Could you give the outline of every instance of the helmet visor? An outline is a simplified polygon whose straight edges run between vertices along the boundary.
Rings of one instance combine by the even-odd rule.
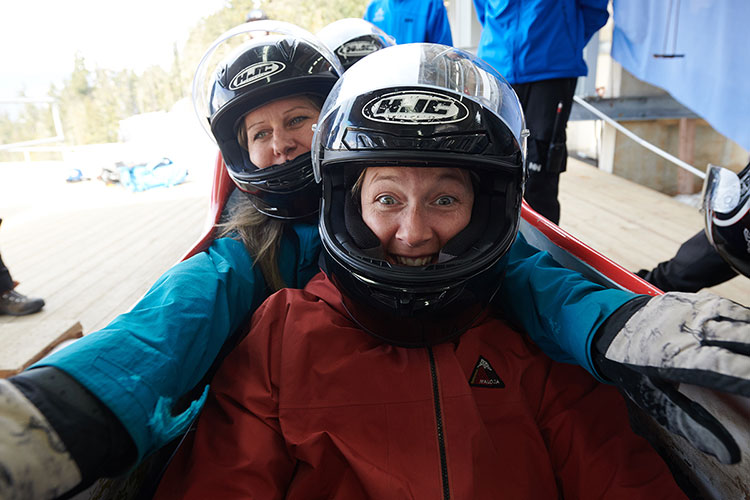
[[[367,64],[353,66],[348,70],[347,75],[336,83],[321,111],[319,123],[313,143],[318,144],[323,138],[344,132],[334,120],[327,120],[328,115],[335,112],[342,116],[350,114],[340,110],[353,106],[357,101],[357,96],[366,95],[384,89],[395,89],[392,94],[367,103],[362,112],[371,120],[396,125],[407,123],[420,123],[437,125],[455,123],[465,118],[473,106],[467,106],[463,101],[468,100],[491,112],[505,123],[516,141],[525,152],[524,118],[516,95],[509,83],[487,63],[469,53],[443,45],[418,43],[390,47],[367,56]],[[313,151],[313,164],[316,170],[316,179],[320,179],[320,152],[316,147]],[[414,92],[400,93],[397,89],[416,86],[424,90],[419,94]],[[446,91],[457,98],[445,99]]]
[[[724,214],[728,214],[735,210],[740,202],[742,184],[737,174],[731,170],[718,166],[709,164],[704,183],[702,205],[704,213],[714,215],[715,213]]]
[[[213,141],[217,141],[211,131],[209,120],[217,106],[216,97],[213,93],[214,82],[217,72],[253,44],[258,44],[268,37],[291,37],[304,42],[314,47],[334,66],[339,74],[343,73],[343,69],[336,56],[313,35],[300,27],[281,21],[265,20],[242,24],[224,33],[213,42],[202,58],[195,72],[192,87],[192,97],[194,108],[201,125]],[[256,71],[273,71],[273,68],[260,68]]]
[[[320,30],[317,34],[318,38],[335,53],[338,48],[353,40],[365,37],[375,40],[379,38],[382,42],[379,48],[395,45],[395,39],[370,22],[360,18],[349,18],[345,19],[341,19],[331,23]]]
[[[379,28],[364,19],[356,18],[339,19],[321,29],[317,34],[321,41],[335,53],[346,69],[362,58],[383,48],[395,45],[395,39],[384,32]]]

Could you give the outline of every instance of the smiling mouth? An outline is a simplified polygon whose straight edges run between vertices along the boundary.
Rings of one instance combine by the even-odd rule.
[[[409,257],[397,255],[394,257],[397,264],[405,266],[416,267],[421,267],[425,266],[429,264],[433,261],[434,256],[413,257]]]

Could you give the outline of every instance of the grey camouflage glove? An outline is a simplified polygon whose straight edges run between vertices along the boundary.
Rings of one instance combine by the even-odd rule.
[[[0,378],[0,406],[2,410],[0,417],[0,498],[8,500],[34,500],[52,499],[71,489],[80,482],[81,476],[78,468],[57,434],[39,410],[12,384],[6,380]]]
[[[717,457],[722,463],[737,463],[740,459],[740,451],[735,441],[723,425],[702,407],[677,391],[676,383],[683,382],[750,397],[750,309],[707,292],[693,293],[670,292],[649,299],[644,306],[629,317],[621,329],[602,336],[595,341],[595,364],[600,371],[665,428],[687,439],[694,447]]]

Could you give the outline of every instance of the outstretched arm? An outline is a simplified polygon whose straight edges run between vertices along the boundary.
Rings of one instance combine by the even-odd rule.
[[[267,292],[259,270],[253,267],[243,245],[235,240],[223,239],[215,242],[209,250],[175,266],[166,273],[131,311],[120,316],[101,331],[90,334],[61,351],[43,360],[15,380],[11,379],[31,406],[40,409],[80,469],[81,487],[100,477],[121,474],[148,454],[162,447],[187,428],[203,404],[202,389],[183,397],[200,382],[229,336],[264,298]],[[282,275],[289,286],[303,286],[318,269],[319,243],[316,226],[294,225],[295,237],[281,244]],[[20,469],[48,476],[46,467],[19,464]],[[55,403],[61,393],[68,399],[73,392],[78,395],[77,403],[65,402],[64,408]],[[0,436],[9,428],[3,422],[7,405],[0,403]],[[6,467],[5,460],[25,457],[19,453],[4,455],[0,461]],[[186,403],[173,409],[176,400]],[[93,431],[104,439],[91,438]]]
[[[171,416],[172,406],[176,399],[195,387],[211,365],[228,336],[265,297],[264,282],[259,270],[252,267],[250,258],[240,242],[229,239],[216,240],[209,250],[174,266],[163,275],[130,311],[119,316],[103,329],[86,336],[59,352],[44,359],[35,366],[52,366],[68,374],[86,388],[111,410],[123,424],[136,443],[139,458],[153,451],[185,430],[199,409],[199,405],[194,406],[181,415]]]
[[[614,384],[665,428],[684,437],[695,447],[713,455],[726,464],[740,460],[738,446],[727,430],[702,407],[677,391],[676,384],[683,382],[750,397],[750,310],[728,300],[708,294],[685,294],[674,292],[655,297],[644,296],[605,288],[590,282],[578,273],[561,267],[545,252],[539,252],[520,236],[511,249],[506,277],[501,290],[501,304],[509,318],[519,324],[548,355],[556,360],[580,365],[601,380]]]
[[[231,240],[218,240],[210,250],[178,264],[166,272],[130,311],[119,316],[103,329],[86,336],[8,380],[17,391],[16,398],[25,400],[24,412],[11,412],[8,402],[0,402],[0,441],[15,434],[13,428],[32,418],[50,429],[60,445],[34,455],[24,452],[19,443],[7,445],[14,453],[3,454],[0,465],[11,474],[10,482],[16,490],[22,484],[40,484],[43,478],[53,495],[34,494],[33,498],[52,498],[66,492],[71,486],[86,487],[99,477],[119,475],[185,430],[204,402],[200,389],[187,404],[173,415],[173,403],[201,380],[230,333],[237,328],[249,309],[261,301],[264,286],[254,286],[261,275],[250,266],[250,260],[241,243]],[[69,457],[70,467],[50,469],[46,464],[50,457]],[[33,432],[25,442],[30,442],[34,436]]]
[[[750,309],[707,292],[695,293],[670,292],[663,295],[641,299],[639,303],[627,304],[613,315],[596,335],[594,359],[597,369],[609,380],[620,388],[641,408],[668,430],[687,439],[695,447],[714,456],[724,464],[737,463],[740,459],[740,450],[734,439],[722,424],[699,404],[691,400],[677,390],[678,384],[683,382],[750,397]]]
[[[605,288],[586,279],[579,273],[561,266],[546,252],[541,251],[527,243],[525,238],[519,234],[509,253],[506,274],[500,290],[499,304],[510,320],[518,325],[548,355],[557,361],[578,364],[600,379],[591,359],[593,337],[597,330],[612,313],[637,295],[630,292]]]

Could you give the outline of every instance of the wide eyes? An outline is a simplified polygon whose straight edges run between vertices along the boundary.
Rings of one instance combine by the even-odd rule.
[[[440,206],[450,206],[456,202],[456,198],[448,195],[444,195],[437,198],[434,202],[435,205]],[[396,199],[390,195],[382,195],[376,198],[377,202],[383,205],[393,205],[397,203]]]
[[[397,202],[396,201],[392,196],[388,195],[382,195],[375,199],[381,204],[386,205],[393,205]]]

